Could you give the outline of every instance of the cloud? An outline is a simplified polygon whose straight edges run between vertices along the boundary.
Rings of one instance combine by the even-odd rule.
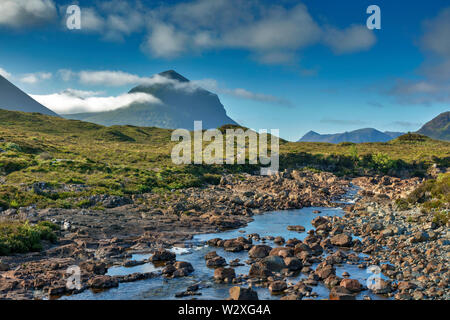
[[[96,33],[101,34],[104,40],[113,41],[123,41],[124,37],[136,32],[142,32],[146,30],[145,24],[148,10],[141,3],[137,1],[133,4],[126,1],[115,0],[111,1],[98,2],[97,7],[81,7],[81,28],[80,32]],[[61,15],[65,17],[68,4],[60,7]],[[65,18],[63,20],[63,24],[65,27]]]
[[[224,94],[243,99],[292,107],[292,103],[286,99],[266,94],[252,92],[243,88],[236,88],[232,89],[221,86],[215,79],[209,79],[195,80],[188,82],[181,82],[158,75],[150,77],[142,77],[138,75],[120,71],[103,70],[101,71],[82,71],[76,72],[66,69],[62,69],[57,72],[64,81],[68,81],[75,78],[83,85],[116,87],[138,85],[171,84],[175,89],[189,91],[195,91],[202,88],[218,94]]]
[[[48,23],[54,21],[57,16],[56,6],[52,0],[2,0],[0,3],[0,26],[3,26],[13,28],[20,28],[38,25]]]
[[[391,126],[395,126],[405,128],[405,129],[410,128],[415,128],[413,129],[420,128],[422,125],[422,123],[415,122],[403,121],[395,121],[388,125]]]
[[[271,95],[259,93],[252,92],[242,88],[231,89],[220,86],[216,80],[212,79],[204,79],[202,80],[192,81],[195,86],[202,87],[213,92],[220,94],[224,94],[232,96],[243,99],[257,101],[267,103],[275,104],[290,107],[294,106],[289,100]]]
[[[24,83],[31,84],[35,84],[43,80],[48,80],[52,78],[52,73],[46,72],[40,72],[36,73],[31,73],[23,75],[19,80]]]
[[[387,92],[394,97],[400,104],[412,104],[431,105],[437,103],[450,103],[450,97],[450,7],[441,10],[435,18],[423,21],[423,33],[418,44],[425,55],[425,60],[417,71],[420,78],[412,80],[398,79]]]
[[[134,103],[146,103],[161,104],[160,100],[149,94],[143,93],[124,94],[117,96],[98,97],[99,92],[83,91],[71,89],[68,89],[62,92],[46,95],[31,95],[31,97],[50,109],[55,112],[61,114],[66,114],[86,112],[94,112],[109,111],[128,106]]]
[[[322,123],[336,125],[363,125],[367,124],[367,122],[360,120],[342,119],[323,118],[319,121]]]
[[[322,27],[311,16],[306,6],[302,4],[286,7],[279,5],[269,5],[259,1],[221,0],[214,1],[204,0],[196,0],[164,7],[152,15],[153,19],[149,26],[150,32],[142,47],[144,51],[155,57],[161,58],[173,58],[188,52],[199,52],[216,49],[236,49],[249,51],[254,58],[263,63],[272,64],[290,64],[298,59],[299,50],[312,45],[323,44],[330,47],[335,52],[339,54],[350,53],[370,49],[376,42],[374,34],[363,25],[354,25],[342,30],[335,27]]]
[[[366,26],[358,25],[353,25],[345,29],[341,30],[331,27],[327,27],[324,32],[323,41],[337,54],[343,54],[357,52],[367,50],[371,48],[376,42],[376,38],[372,31],[368,30]]]
[[[82,7],[81,32],[99,33],[104,40],[121,41],[127,36],[137,33],[145,35],[140,47],[146,53],[155,58],[173,59],[186,54],[198,54],[212,50],[222,50],[227,49],[248,51],[249,56],[264,64],[298,64],[300,50],[313,45],[326,45],[339,54],[349,53],[366,50],[375,44],[375,35],[363,25],[353,25],[345,29],[329,26],[321,26],[313,17],[304,4],[294,4],[288,1],[277,4],[260,0],[194,0],[171,3],[164,3],[147,6],[140,1],[128,1],[114,0],[112,1],[96,2],[90,7]],[[65,16],[65,6],[61,6],[61,15]]]
[[[2,76],[7,79],[10,79],[12,76],[12,74],[8,72],[4,69],[0,67],[0,76]]]

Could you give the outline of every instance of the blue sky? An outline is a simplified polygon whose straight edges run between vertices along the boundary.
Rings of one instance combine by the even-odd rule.
[[[450,109],[450,4],[443,0],[415,1],[367,1],[363,0],[329,1],[198,0],[182,1],[101,1],[3,0],[0,6],[0,72],[22,89],[42,101],[58,103],[57,112],[65,108],[68,96],[80,98],[105,107],[122,99],[121,95],[138,83],[162,71],[173,69],[219,95],[228,115],[243,125],[253,128],[278,128],[283,138],[296,140],[310,130],[322,133],[335,133],[366,127],[392,131],[415,131],[424,123],[440,113]],[[81,8],[81,30],[68,30],[65,25],[67,5],[76,4]],[[381,8],[381,30],[367,30],[367,7],[374,4]]]

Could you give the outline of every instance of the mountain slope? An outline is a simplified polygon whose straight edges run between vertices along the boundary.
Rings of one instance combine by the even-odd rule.
[[[384,133],[372,128],[367,128],[363,129],[360,129],[349,132],[340,133],[336,134],[319,134],[313,131],[311,131],[304,135],[298,142],[323,142],[332,143],[351,142],[355,143],[376,142],[386,142],[401,135],[403,133],[395,132],[386,132]]]
[[[450,111],[442,113],[424,125],[422,127],[417,133],[436,139],[450,141]]]
[[[24,92],[0,75],[0,109],[8,110],[13,111],[32,112],[36,112],[47,115],[58,116],[58,115],[49,109],[39,103],[33,99]]]
[[[203,129],[215,128],[228,124],[238,124],[227,116],[226,112],[217,95],[201,88],[192,86],[189,80],[172,70],[159,73],[160,77],[164,78],[169,81],[162,81],[147,85],[140,85],[130,90],[129,93],[145,93],[150,94],[162,101],[162,104],[154,103],[134,103],[129,106],[110,111],[93,113],[86,113],[65,115],[66,118],[81,120],[108,126],[115,125],[153,126],[163,128],[183,128],[193,130],[193,125],[195,120],[203,120]]]

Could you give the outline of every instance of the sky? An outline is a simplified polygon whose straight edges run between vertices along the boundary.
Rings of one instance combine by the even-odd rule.
[[[127,105],[131,99],[150,99],[142,96],[131,97],[125,94],[137,84],[154,80],[153,75],[169,69],[175,70],[199,86],[218,94],[229,116],[244,126],[256,129],[279,129],[281,138],[295,141],[311,130],[321,133],[335,133],[370,127],[383,131],[416,131],[425,123],[442,112],[450,110],[450,3],[446,0],[411,1],[351,0],[342,1],[292,0],[200,0],[170,1],[148,0],[132,1],[16,0],[0,0],[0,74],[49,108],[60,113],[107,110]],[[371,4],[380,7],[381,29],[368,30],[366,23],[370,15],[366,11]],[[71,4],[80,7],[81,29],[69,29],[67,9]]]

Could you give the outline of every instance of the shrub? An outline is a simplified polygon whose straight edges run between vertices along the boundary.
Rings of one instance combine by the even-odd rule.
[[[59,227],[49,222],[41,222],[36,225],[30,225],[28,221],[22,222],[16,221],[0,222],[0,255],[7,255],[15,253],[24,253],[32,251],[38,251],[42,250],[42,240],[47,240],[52,242],[56,242],[57,238],[54,232]]]

